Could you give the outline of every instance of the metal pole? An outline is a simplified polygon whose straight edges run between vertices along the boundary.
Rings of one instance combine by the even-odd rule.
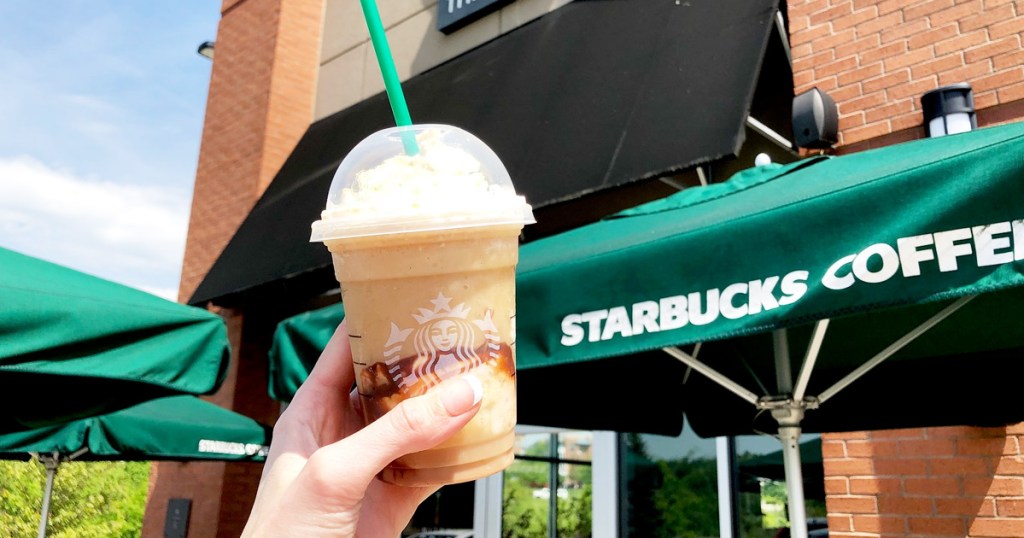
[[[55,476],[59,462],[59,454],[54,452],[52,456],[44,456],[40,455],[39,459],[46,469],[47,473],[46,483],[44,490],[38,534],[38,538],[46,538],[48,519],[53,487]]]
[[[695,358],[676,347],[664,347],[663,351],[697,371],[736,395],[754,405],[758,405],[759,400],[758,396]]]
[[[778,432],[780,440],[783,445],[783,450],[785,477],[787,486],[788,508],[791,538],[807,538],[808,534],[800,451],[799,443],[801,428],[797,425],[780,425]]]
[[[791,393],[793,388],[792,372],[788,341],[787,329],[779,329],[772,332],[773,340],[773,347],[776,370],[777,390],[779,395],[787,395]]]

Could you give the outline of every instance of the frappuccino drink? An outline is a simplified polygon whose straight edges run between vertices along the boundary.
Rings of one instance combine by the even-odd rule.
[[[423,394],[447,379],[472,372],[483,384],[484,394],[480,411],[462,431],[434,449],[412,454],[393,462],[382,474],[384,480],[401,485],[439,485],[473,480],[498,472],[511,463],[516,419],[515,360],[515,267],[518,257],[518,237],[524,224],[534,222],[530,207],[514,190],[509,176],[495,154],[481,140],[458,128],[438,124],[391,128],[377,133],[357,145],[337,170],[322,219],[313,224],[312,240],[324,242],[331,251],[345,306],[358,386],[367,423],[377,419],[404,399]],[[415,136],[418,152],[408,155],[409,138]]]

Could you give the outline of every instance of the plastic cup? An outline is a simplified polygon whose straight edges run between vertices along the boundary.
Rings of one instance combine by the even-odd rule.
[[[518,258],[518,237],[524,224],[534,222],[531,209],[522,197],[516,195],[507,172],[493,151],[475,136],[455,127],[438,124],[391,128],[371,135],[353,149],[336,172],[322,219],[313,224],[312,241],[323,241],[331,252],[346,311],[358,387],[367,423],[376,420],[403,400],[426,393],[447,379],[471,373],[481,381],[485,391],[479,412],[459,433],[435,448],[400,458],[382,472],[384,481],[407,486],[436,485],[470,481],[498,472],[512,463],[516,409],[515,364],[515,268]],[[419,153],[411,156],[404,153],[403,138],[411,134],[417,138]]]

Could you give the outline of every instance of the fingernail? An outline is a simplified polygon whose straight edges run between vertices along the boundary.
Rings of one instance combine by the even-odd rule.
[[[477,405],[482,400],[483,394],[483,387],[478,378],[471,374],[468,374],[446,384],[441,390],[440,398],[447,412],[452,416],[457,416],[467,412]]]

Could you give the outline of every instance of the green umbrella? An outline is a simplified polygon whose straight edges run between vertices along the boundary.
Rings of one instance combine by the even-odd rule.
[[[203,394],[214,391],[222,380],[230,357],[225,325],[218,316],[204,310],[167,301],[153,295],[0,248],[0,433],[56,423],[115,410],[153,397],[180,393]]]
[[[178,460],[263,461],[267,454],[270,436],[269,429],[252,419],[191,396],[184,395],[154,399],[110,414],[83,419],[68,423],[0,435],[0,459],[24,459],[35,453],[47,468],[47,479],[44,495],[39,536],[45,536],[53,481],[59,464],[63,461],[127,461]]]
[[[290,402],[296,391],[308,376],[320,354],[344,317],[344,306],[339,303],[291,317],[279,323],[275,331],[269,355],[269,393],[271,397],[280,401]]]
[[[725,183],[688,190],[590,225],[524,246],[519,269],[518,340],[520,370],[577,364],[660,350],[696,371],[678,391],[692,426],[703,435],[749,433],[763,418],[779,422],[795,536],[805,536],[798,444],[802,425],[820,431],[983,422],[1006,422],[1024,419],[1024,407],[1012,397],[1024,339],[1024,326],[1018,319],[1024,288],[1024,125],[1020,123],[935,139],[917,141],[835,158],[812,158],[787,166],[767,166],[742,172]],[[625,399],[645,397],[643,387],[620,387]],[[647,362],[633,361],[633,368],[656,371]]]

